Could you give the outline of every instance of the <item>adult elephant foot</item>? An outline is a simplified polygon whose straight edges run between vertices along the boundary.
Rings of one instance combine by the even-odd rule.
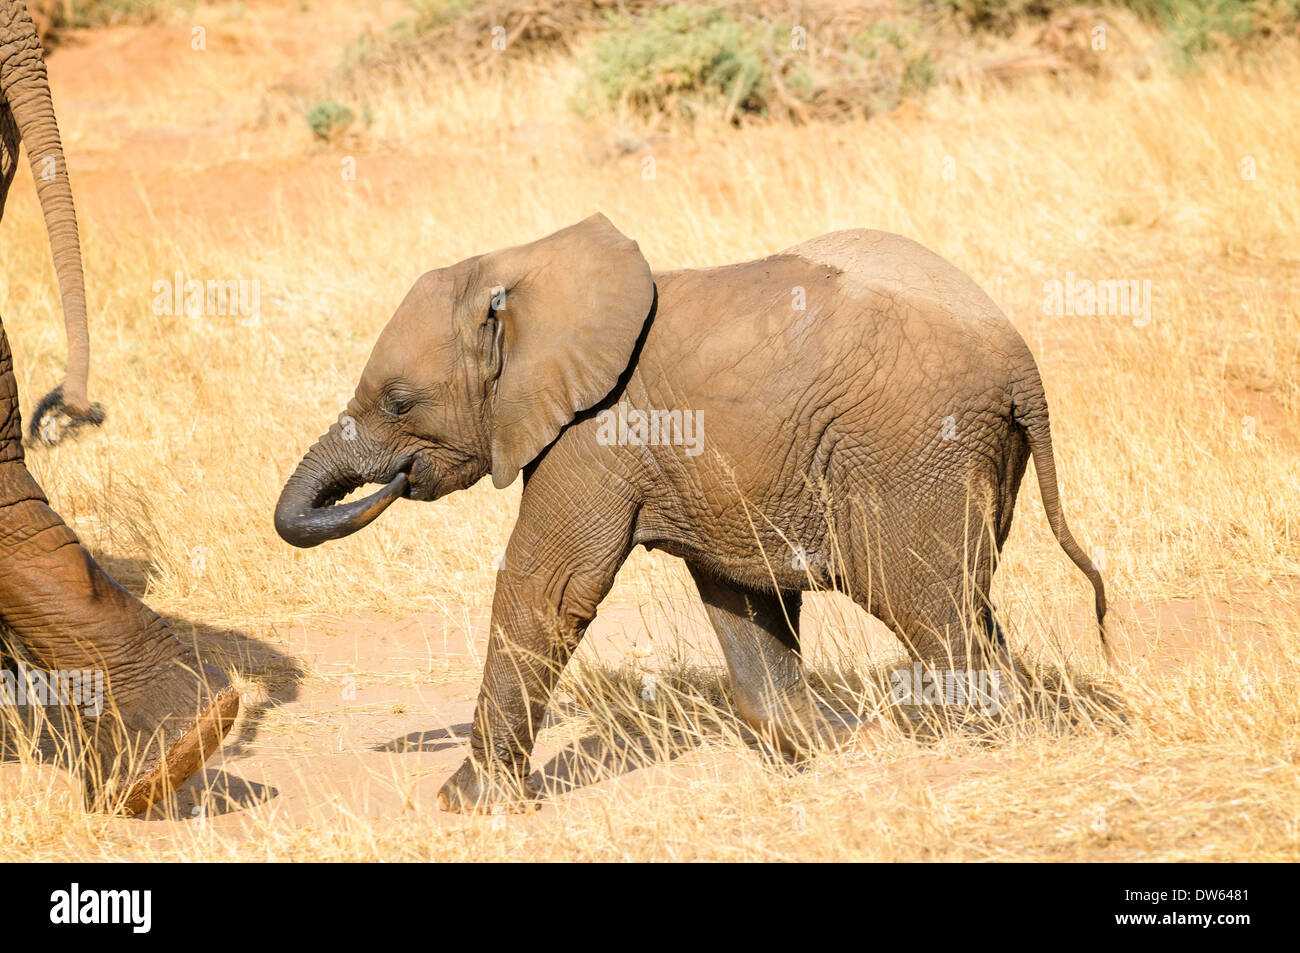
[[[490,769],[484,768],[471,757],[466,759],[460,767],[442,787],[438,795],[438,805],[444,811],[463,814],[529,813],[539,809],[536,790],[525,773],[512,771],[503,766]]]
[[[85,718],[86,741],[81,768],[85,803],[88,811],[131,816],[147,810],[189,779],[219,747],[236,720],[239,710],[239,693],[219,670],[191,659],[170,662],[169,670],[148,701],[124,704],[119,699],[98,718]]]

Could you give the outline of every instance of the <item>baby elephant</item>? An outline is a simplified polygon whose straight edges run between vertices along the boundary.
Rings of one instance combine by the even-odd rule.
[[[721,641],[740,713],[756,731],[793,756],[815,743],[839,743],[859,728],[816,703],[801,670],[798,631],[802,591],[835,587],[892,628],[916,659],[933,669],[966,670],[1010,664],[988,595],[1028,456],[1033,455],[1048,521],[1060,545],[1093,584],[1099,625],[1106,611],[1102,578],[1069,533],[1059,499],[1043,384],[1027,345],[991,299],[954,266],[907,238],[868,230],[834,232],[757,261],[723,267],[653,273],[635,243],[599,214],[540,240],[423,274],[380,336],[346,412],[306,455],[281,492],[274,523],[284,540],[303,548],[359,531],[399,497],[427,502],[472,485],[488,472],[499,489],[525,474],[520,511],[497,578],[488,654],[467,759],[438,795],[444,810],[522,809],[533,799],[527,759],[555,682],[634,545],[657,548],[685,559]],[[387,484],[368,498],[341,504],[346,494],[366,483]]]

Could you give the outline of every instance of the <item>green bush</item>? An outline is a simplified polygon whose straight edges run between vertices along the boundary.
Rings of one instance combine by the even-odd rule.
[[[937,79],[938,68],[927,52],[919,55],[908,60],[904,68],[901,85],[901,92],[905,95],[909,95],[921,93],[933,86]]]
[[[882,20],[878,11],[850,3],[842,15],[826,14],[809,22],[806,49],[790,27],[804,16],[800,0],[757,3],[751,12],[737,0],[547,0],[542,9],[535,0],[413,0],[410,16],[392,29],[369,33],[349,48],[337,73],[345,83],[363,71],[396,71],[403,63],[453,64],[495,68],[501,59],[484,46],[490,28],[504,27],[511,38],[510,58],[571,51],[590,37],[592,54],[584,64],[585,82],[572,102],[581,113],[615,104],[648,117],[694,118],[705,113],[720,114],[738,125],[750,116],[788,117],[797,122],[877,115],[943,81],[952,48],[965,42],[959,34],[1009,32],[1065,11],[1123,8],[1157,28],[1168,57],[1183,65],[1218,49],[1251,49],[1259,39],[1298,31],[1300,0],[899,0],[899,15]],[[307,118],[317,136],[328,139],[351,120],[322,101]],[[134,0],[100,0],[127,5]]]
[[[1127,9],[1147,22],[1159,27],[1166,37],[1166,47],[1179,62],[1189,63],[1199,56],[1280,32],[1295,32],[1300,24],[1300,0],[1109,0],[1109,5]],[[939,0],[939,5],[972,29],[1007,32],[1017,23],[1029,19],[1044,19],[1060,8],[1085,6],[1080,0]]]
[[[305,115],[306,121],[313,134],[319,139],[327,141],[333,140],[348,128],[356,117],[353,110],[346,105],[330,99],[322,99],[315,102],[307,109]]]
[[[913,20],[882,20],[871,25],[865,32],[853,35],[851,42],[853,52],[863,60],[867,72],[874,78],[873,86],[883,108],[893,108],[901,97],[922,93],[933,85],[937,78],[937,66],[922,42],[923,25]]]
[[[1215,0],[1209,3],[1183,3],[1167,25],[1175,48],[1185,56],[1191,58],[1219,49],[1231,41],[1245,40],[1254,33],[1253,14],[1249,4],[1236,0]]]
[[[416,37],[422,36],[453,22],[476,5],[476,0],[418,0],[414,5],[414,15],[409,19],[401,21],[393,27],[395,31]]]
[[[1007,32],[1022,20],[1047,18],[1058,8],[1083,5],[1077,0],[940,0],[939,6],[947,10],[957,19],[967,24],[973,29],[1000,32]]]
[[[57,27],[89,28],[125,24],[146,24],[165,20],[179,10],[192,8],[192,3],[181,3],[176,0],[62,0],[54,7],[52,23]]]
[[[740,20],[724,9],[679,3],[635,16],[612,17],[595,41],[587,69],[590,97],[577,103],[581,112],[594,99],[604,104],[619,103],[641,114],[694,118],[708,109],[738,123],[746,116],[789,116],[797,121],[873,114],[895,108],[904,97],[922,93],[938,80],[938,67],[924,44],[924,26],[909,20],[878,21],[855,35],[823,32],[816,57],[798,45],[787,21]]]
[[[1176,61],[1184,65],[1192,64],[1198,56],[1224,49],[1244,46],[1255,40],[1283,32],[1295,33],[1300,22],[1300,0],[1117,0],[1120,4],[1149,22],[1159,26],[1166,35],[1165,46]]]
[[[665,113],[692,119],[702,108],[723,106],[733,112],[763,112],[770,84],[765,48],[771,36],[760,36],[760,30],[747,27],[720,9],[689,4],[677,4],[654,11],[638,22],[627,18],[611,21],[609,30],[595,41],[589,72],[606,101],[623,103],[644,114]]]

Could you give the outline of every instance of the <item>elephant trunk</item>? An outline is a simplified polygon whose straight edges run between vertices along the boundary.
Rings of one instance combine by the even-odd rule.
[[[274,513],[275,528],[282,539],[294,546],[306,548],[354,533],[371,523],[393,502],[406,494],[409,484],[407,473],[409,461],[399,466],[395,473],[378,480],[370,479],[356,468],[341,462],[343,458],[341,427],[337,424],[309,450],[284,486]],[[337,502],[353,490],[367,483],[387,481],[385,486],[365,498],[345,504]]]
[[[53,107],[40,43],[30,16],[21,4],[4,4],[12,19],[0,25],[0,85],[29,158],[47,229],[62,300],[68,346],[67,372],[62,392],[63,405],[70,416],[83,418],[92,414],[88,397],[89,343],[82,261],[73,199]]]

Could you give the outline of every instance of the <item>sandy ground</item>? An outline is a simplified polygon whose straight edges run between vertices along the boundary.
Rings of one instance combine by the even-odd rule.
[[[488,608],[482,605],[458,621],[426,614],[403,618],[363,613],[278,628],[264,640],[215,631],[199,637],[205,654],[259,680],[259,687],[245,694],[243,714],[219,755],[171,799],[141,818],[110,822],[128,827],[141,847],[164,847],[178,824],[204,822],[212,832],[255,841],[267,825],[327,825],[338,818],[391,818],[419,809],[426,823],[461,824],[463,819],[431,810],[438,788],[463,759],[486,645]],[[558,737],[545,731],[575,703],[562,691],[557,694],[534,756],[534,780],[545,795],[540,812],[512,824],[544,824],[557,818],[556,804],[587,798],[637,798],[660,784],[680,785],[695,777],[715,782],[738,776],[742,753],[697,750],[688,742],[668,755],[598,736]],[[1241,591],[1231,605],[1202,598],[1155,606],[1115,605],[1115,651],[1121,667],[1144,664],[1165,671],[1212,656],[1276,656],[1276,614],[1279,597],[1300,608],[1296,594],[1274,590]],[[682,598],[643,605],[603,605],[574,661],[643,670],[648,677],[679,664],[722,669],[722,659],[699,603]],[[966,756],[956,759],[919,751],[885,769],[865,762],[856,767],[858,789],[887,797],[902,783],[933,790],[1007,767],[1006,760]],[[886,629],[836,594],[812,594],[807,599],[803,630],[810,657],[828,651],[827,629],[845,634],[869,656],[891,658],[898,650]],[[31,777],[32,768],[0,764],[0,792],[53,780]],[[1083,654],[1091,630],[1082,612],[1075,627]],[[749,761],[764,757],[755,739]],[[51,766],[35,769],[38,774],[63,772]]]

